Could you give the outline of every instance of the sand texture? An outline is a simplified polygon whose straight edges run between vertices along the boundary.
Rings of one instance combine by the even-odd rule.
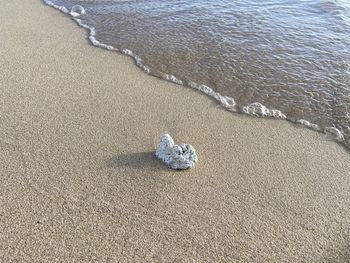
[[[0,262],[288,262],[350,262],[350,154],[336,143],[326,140],[324,135],[282,121],[266,120],[241,116],[226,111],[205,96],[193,90],[143,74],[128,57],[91,46],[86,39],[86,32],[74,24],[70,18],[36,0],[1,1],[0,14],[0,212]],[[180,172],[171,171],[153,155],[162,132],[169,132],[178,143],[190,143],[196,148],[199,161],[193,169]]]

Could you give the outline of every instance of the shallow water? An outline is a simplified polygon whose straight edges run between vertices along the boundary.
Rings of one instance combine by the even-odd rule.
[[[294,122],[299,122],[317,130],[333,133],[337,139],[349,146],[350,128],[350,3],[345,0],[336,1],[312,0],[289,1],[275,0],[264,1],[256,0],[237,1],[232,0],[105,0],[50,0],[54,4],[66,7],[69,11],[75,5],[81,5],[87,14],[77,16],[79,23],[94,28],[95,40],[130,54],[137,54],[136,61],[148,73],[193,87],[207,86],[219,93],[214,93],[206,87],[204,91],[208,93],[232,97],[237,104],[234,110],[251,114],[284,117]],[[284,113],[263,111],[259,112],[253,102],[258,102],[271,109],[277,109]]]

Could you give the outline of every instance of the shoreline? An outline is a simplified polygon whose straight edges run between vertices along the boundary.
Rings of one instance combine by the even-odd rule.
[[[266,262],[277,261],[346,262],[350,257],[350,176],[350,156],[347,151],[332,141],[326,141],[324,135],[283,121],[253,118],[230,113],[195,91],[142,73],[126,56],[96,48],[86,43],[85,31],[73,24],[70,18],[47,6],[39,0],[18,1],[4,2],[0,11],[0,25],[4,41],[0,43],[0,56],[3,60],[0,84],[2,94],[0,106],[0,163],[2,170],[0,192],[0,259],[7,262],[23,261],[154,262]],[[169,132],[177,143],[191,143],[196,149],[200,161],[193,169],[183,172],[174,172],[159,162],[153,154],[162,132]]]
[[[56,9],[66,15],[79,26],[83,28],[87,31],[87,38],[90,44],[96,47],[109,51],[113,51],[131,57],[135,65],[141,69],[144,73],[160,79],[196,90],[200,93],[208,96],[212,100],[218,103],[222,107],[229,111],[254,117],[285,120],[295,125],[299,125],[303,127],[323,134],[335,142],[341,144],[348,152],[350,149],[344,137],[344,135],[337,127],[325,127],[322,129],[319,125],[304,119],[297,119],[293,120],[278,109],[269,108],[257,101],[244,106],[242,105],[238,106],[235,101],[234,98],[221,94],[208,86],[191,81],[184,81],[169,73],[161,75],[153,72],[148,65],[144,65],[141,58],[131,50],[125,48],[121,50],[113,46],[103,43],[96,39],[96,32],[95,28],[83,23],[77,13],[73,13],[64,6],[59,6],[48,0],[42,0],[44,4]]]

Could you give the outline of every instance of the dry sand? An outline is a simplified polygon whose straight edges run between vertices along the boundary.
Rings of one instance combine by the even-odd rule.
[[[327,141],[323,135],[306,129],[296,127],[284,121],[264,120],[235,115],[222,109],[206,97],[192,90],[145,75],[125,56],[99,49],[88,44],[85,31],[74,24],[68,17],[36,0],[1,1],[0,14],[0,92],[0,183],[0,262],[350,262],[350,154],[334,142]],[[169,131],[177,141],[192,143],[197,150],[200,161],[193,170],[182,172],[174,172],[163,166],[153,155],[160,133]]]

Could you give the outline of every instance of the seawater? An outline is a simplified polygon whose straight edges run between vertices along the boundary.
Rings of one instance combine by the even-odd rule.
[[[285,119],[331,135],[346,146],[350,145],[350,3],[346,0],[301,0],[297,1],[279,0],[248,0],[244,1],[232,0],[67,0],[44,0],[44,2],[72,16],[77,23],[89,30],[89,37],[93,45],[122,52],[133,57],[137,65],[145,72],[173,82],[197,89],[216,99],[229,110],[263,117],[272,117]]]

